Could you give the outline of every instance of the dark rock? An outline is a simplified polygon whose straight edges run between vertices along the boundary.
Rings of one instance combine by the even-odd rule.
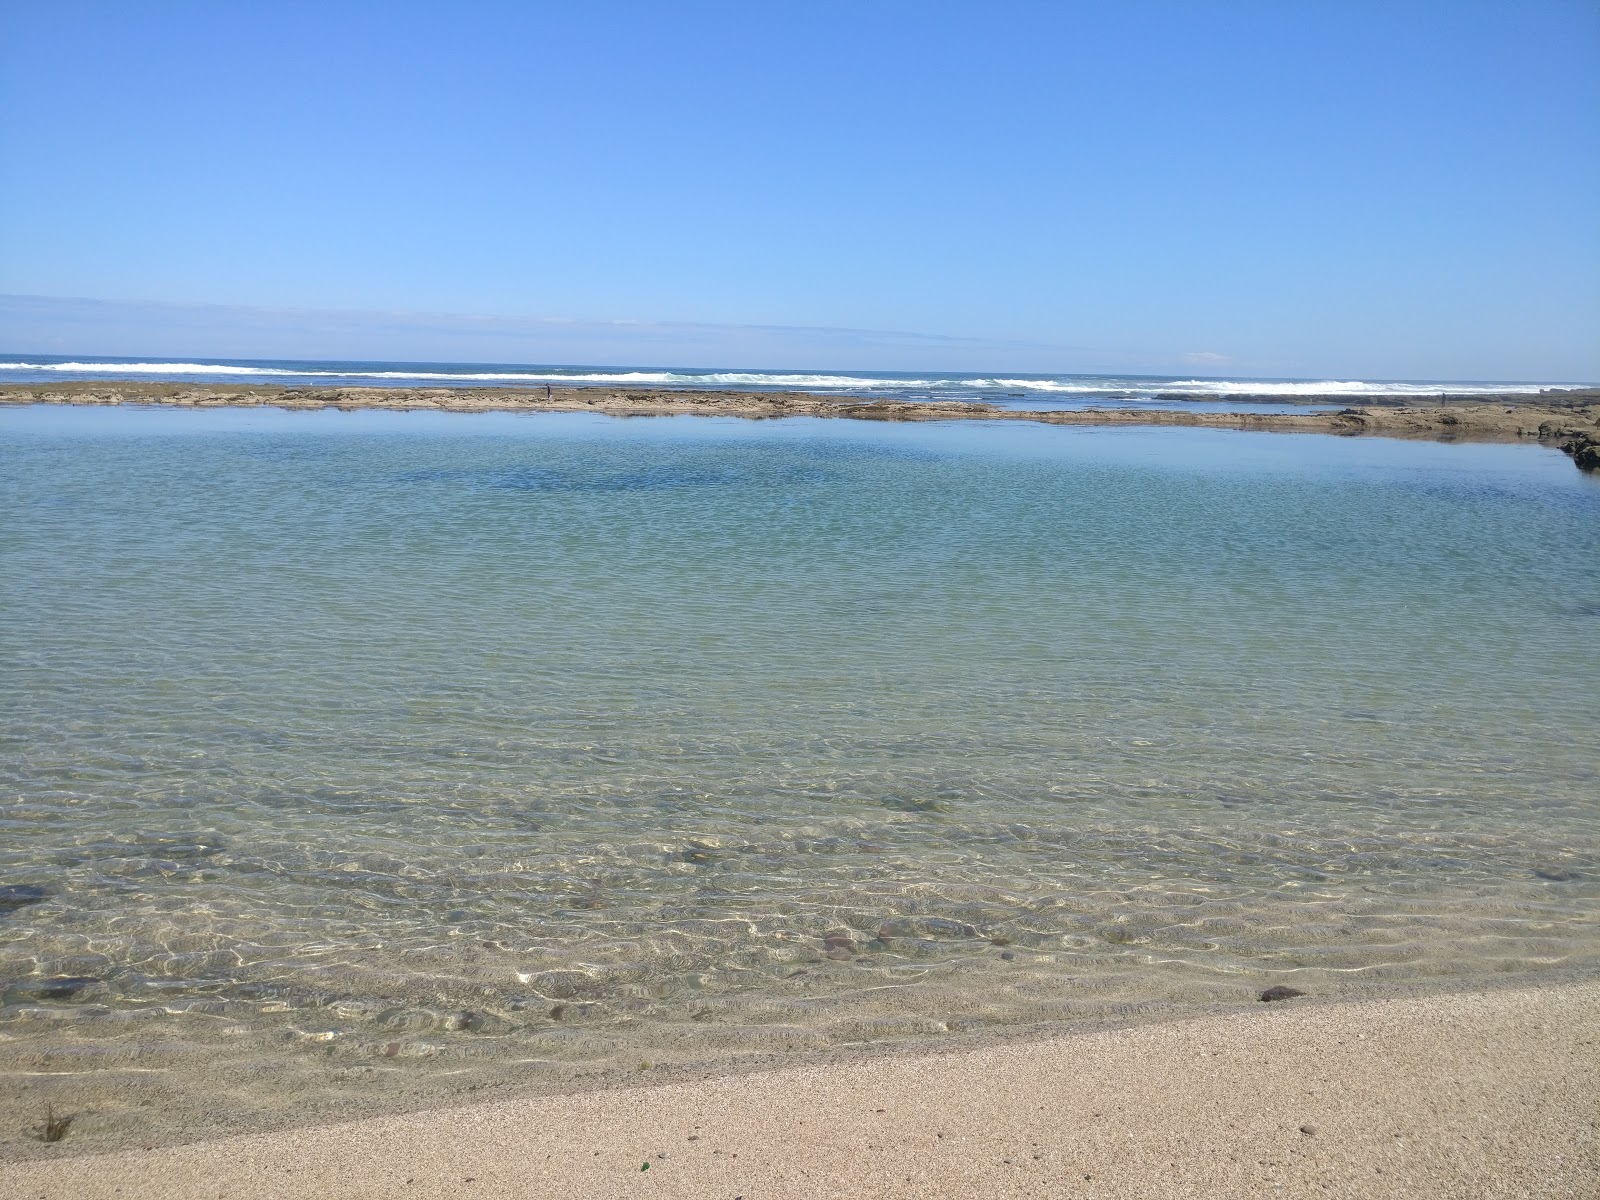
[[[102,981],[89,977],[55,977],[34,982],[24,981],[19,990],[33,999],[54,1001],[78,999],[97,988]]]
[[[1004,951],[1000,954],[1000,958],[1005,961],[1013,961],[1016,956],[1014,952],[1010,951]]]
[[[937,797],[927,796],[906,796],[892,795],[884,798],[883,802],[886,807],[913,813],[946,813],[952,811],[952,805]],[[879,414],[875,419],[890,419]]]
[[[1286,1000],[1307,995],[1303,991],[1289,987],[1278,985],[1262,991],[1259,996],[1259,1000],[1263,1002],[1272,1002]]]
[[[978,936],[978,930],[972,925],[947,919],[930,917],[923,920],[925,935],[932,936],[974,938]]]
[[[1314,1136],[1317,1131],[1315,1126],[1308,1124],[1304,1124],[1299,1127],[1299,1131],[1303,1134],[1309,1136]]]
[[[0,911],[7,911],[42,902],[47,896],[45,889],[35,885],[20,884],[0,886]]]
[[[1593,433],[1579,432],[1560,444],[1560,449],[1572,456],[1575,464],[1581,471],[1600,471],[1600,441]]]

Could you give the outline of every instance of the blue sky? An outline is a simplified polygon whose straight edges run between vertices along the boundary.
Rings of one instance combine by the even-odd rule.
[[[0,351],[118,354],[436,358],[738,366],[1139,372],[1585,381],[1600,374],[1600,5],[1585,0],[1250,2],[647,4],[76,3],[8,0],[0,19]]]

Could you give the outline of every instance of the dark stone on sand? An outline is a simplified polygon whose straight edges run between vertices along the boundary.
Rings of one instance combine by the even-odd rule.
[[[1578,877],[1576,873],[1568,869],[1554,866],[1541,866],[1534,868],[1533,873],[1539,878],[1546,880],[1560,882],[1569,882],[1574,880]]]
[[[96,988],[102,982],[91,977],[56,977],[32,983],[24,983],[21,990],[34,999],[43,1000],[66,1000],[77,999]]]
[[[0,911],[7,911],[42,902],[47,896],[45,889],[35,885],[20,884],[0,886]]]
[[[1299,1127],[1299,1131],[1303,1134],[1309,1136],[1314,1136],[1317,1131],[1315,1126],[1308,1124],[1304,1124]]]
[[[1005,961],[1013,961],[1016,956],[1014,952],[1010,951],[1004,951],[1000,954],[1000,958]]]
[[[1285,986],[1279,985],[1263,990],[1258,997],[1261,1002],[1272,1002],[1286,1000],[1307,995],[1303,991]]]

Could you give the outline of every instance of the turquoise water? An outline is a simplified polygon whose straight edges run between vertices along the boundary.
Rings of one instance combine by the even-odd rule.
[[[164,1108],[201,1089],[211,1123],[235,1128],[432,1099],[479,1086],[567,1086],[599,1073],[1047,1021],[1138,1018],[1243,1002],[1276,983],[1326,997],[1569,977],[1600,965],[1600,487],[1555,450],[1193,430],[568,416],[42,409],[0,410],[0,823],[0,1107],[18,1130],[43,1098],[88,1112],[82,1144],[178,1136]]]

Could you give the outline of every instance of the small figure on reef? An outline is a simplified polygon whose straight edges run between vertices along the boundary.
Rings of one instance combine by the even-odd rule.
[[[59,1142],[65,1138],[74,1118],[70,1115],[64,1116],[57,1116],[51,1104],[47,1103],[45,1107],[44,1122],[36,1131],[41,1141],[48,1143]]]

